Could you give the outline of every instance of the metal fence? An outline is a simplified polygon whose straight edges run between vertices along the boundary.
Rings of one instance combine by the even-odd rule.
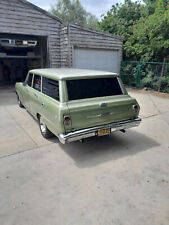
[[[120,75],[122,80],[125,85],[131,87],[142,88],[147,87],[145,88],[151,89],[157,91],[169,93],[169,63],[155,62],[151,62],[131,61],[123,61],[121,62]]]

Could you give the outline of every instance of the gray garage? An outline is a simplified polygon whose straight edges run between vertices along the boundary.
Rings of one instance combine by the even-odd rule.
[[[0,79],[1,83],[5,83],[19,81],[24,79],[29,69],[51,67],[55,68],[64,67],[86,68],[104,70],[115,72],[119,72],[121,58],[122,56],[122,38],[118,36],[103,32],[97,31],[73,24],[65,25],[61,20],[38,7],[24,0],[1,0],[0,3]]]
[[[96,69],[108,71],[115,72],[119,73],[120,63],[122,56],[122,37],[118,36],[107,33],[86,28],[86,27],[79,26],[72,24],[67,25],[69,26],[62,26],[61,35],[61,66],[65,66],[69,65],[71,67],[86,69]]]

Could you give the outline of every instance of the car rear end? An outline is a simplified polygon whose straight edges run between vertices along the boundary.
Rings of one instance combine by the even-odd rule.
[[[103,75],[97,76],[92,76],[68,78],[64,80],[67,99],[67,103],[68,111],[67,115],[64,115],[64,122],[65,134],[59,134],[59,138],[62,143],[78,140],[93,136],[97,136],[106,135],[112,133],[113,131],[120,130],[124,131],[125,129],[139,125],[140,121],[141,121],[138,117],[139,112],[140,108],[136,100],[128,95],[126,90],[123,85],[118,75],[111,74],[107,75]]]

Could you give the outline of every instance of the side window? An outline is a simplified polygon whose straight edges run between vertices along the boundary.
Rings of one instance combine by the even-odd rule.
[[[33,75],[32,73],[29,73],[27,81],[27,85],[31,87],[32,83],[32,79]]]
[[[42,84],[42,92],[50,97],[54,98],[54,99],[59,101],[59,82],[55,80],[50,79],[43,77],[42,80],[43,81]]]
[[[41,76],[37,75],[34,74],[33,88],[39,91],[41,91]]]

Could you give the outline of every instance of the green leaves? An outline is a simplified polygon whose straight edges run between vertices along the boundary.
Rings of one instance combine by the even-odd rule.
[[[123,36],[125,38],[124,43],[124,60],[159,61],[163,61],[163,58],[168,56],[169,48],[169,9],[168,0],[144,0],[145,4],[138,2],[131,2],[130,0],[126,0],[124,4],[118,4],[112,7],[102,19],[102,20],[99,24],[100,29],[116,34]]]
[[[98,25],[98,20],[95,16],[90,13],[89,14],[81,4],[79,0],[59,0],[56,5],[51,6],[50,12],[55,15],[62,19],[66,24],[66,22],[71,23],[75,23],[79,25],[82,25],[87,26],[94,29],[97,29]]]

